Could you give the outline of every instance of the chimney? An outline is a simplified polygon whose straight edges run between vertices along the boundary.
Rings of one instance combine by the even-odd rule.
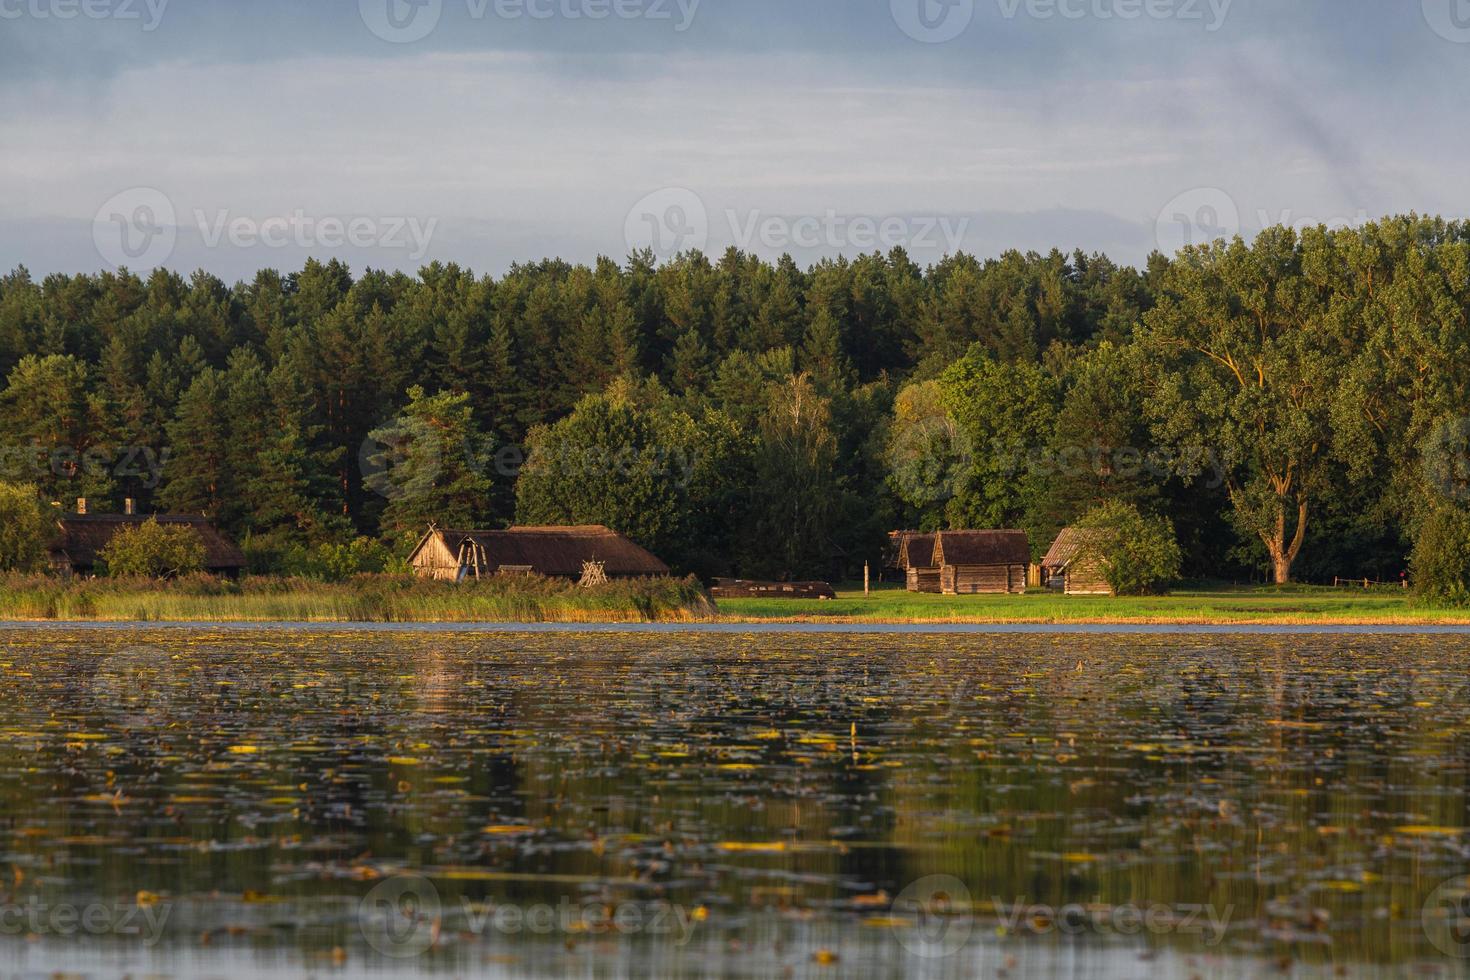
[[[126,498],[124,502],[124,514],[130,516],[135,515],[136,511],[136,506],[134,498]]]
[[[78,515],[86,516],[87,512],[87,498],[83,497],[78,497],[76,504],[76,511]]]

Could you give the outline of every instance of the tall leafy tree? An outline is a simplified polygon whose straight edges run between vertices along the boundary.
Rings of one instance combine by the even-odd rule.
[[[1215,459],[1221,464],[1236,521],[1263,544],[1275,582],[1288,583],[1306,538],[1315,505],[1332,484],[1335,433],[1332,421],[1334,396],[1355,339],[1329,316],[1328,290],[1317,270],[1328,265],[1331,244],[1324,231],[1309,231],[1299,238],[1291,229],[1266,230],[1251,246],[1242,241],[1187,249],[1169,269],[1158,306],[1146,316],[1148,353],[1157,369],[1149,405],[1159,437],[1176,450],[1184,475],[1193,476]]]
[[[835,525],[839,514],[838,499],[841,489],[837,474],[837,442],[831,429],[832,413],[830,401],[820,395],[808,374],[793,375],[769,387],[765,412],[760,421],[751,509],[751,529],[745,540],[745,565],[760,574],[788,579],[829,573],[839,559]]]
[[[658,554],[669,554],[684,547],[691,520],[689,494],[694,455],[677,428],[656,411],[636,404],[631,392],[616,388],[608,393],[586,397],[569,416],[554,424],[533,430],[528,441],[528,455],[517,485],[516,519],[523,524],[602,524],[617,530]]]

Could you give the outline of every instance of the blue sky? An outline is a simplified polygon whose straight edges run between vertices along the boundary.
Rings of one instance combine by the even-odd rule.
[[[26,265],[36,274],[158,264],[241,279],[260,267],[298,268],[307,255],[410,271],[436,258],[495,273],[518,259],[624,257],[632,247],[744,247],[772,258],[787,250],[803,262],[903,243],[922,262],[957,247],[987,256],[1008,247],[1100,250],[1137,264],[1154,248],[1278,221],[1347,223],[1402,210],[1465,216],[1470,207],[1465,99],[1470,73],[1470,0],[527,0],[0,0],[0,266]]]

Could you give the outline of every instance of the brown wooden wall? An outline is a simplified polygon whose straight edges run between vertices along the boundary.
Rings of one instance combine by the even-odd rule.
[[[418,577],[441,580],[454,581],[459,577],[460,569],[457,557],[449,552],[442,538],[433,536],[413,559],[413,570]]]
[[[945,566],[941,571],[941,585],[945,595],[1025,593],[1026,588],[1028,565],[985,565],[981,566]]]
[[[907,573],[907,587],[909,592],[930,593],[937,594],[941,592],[941,574],[939,569],[928,569],[910,568]]]
[[[1101,563],[1095,560],[1078,559],[1066,570],[1065,581],[1066,593],[1070,595],[1112,595],[1113,591],[1106,579]]]

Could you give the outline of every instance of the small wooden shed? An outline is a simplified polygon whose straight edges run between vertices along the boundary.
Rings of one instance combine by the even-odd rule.
[[[1089,546],[1097,540],[1097,532],[1089,529],[1067,528],[1061,531],[1042,562],[1044,584],[1050,588],[1071,595],[1113,595],[1113,590],[1107,580],[1103,562]]]
[[[205,517],[188,515],[88,514],[80,513],[63,516],[57,520],[57,534],[48,547],[50,565],[57,572],[70,575],[91,575],[96,572],[100,555],[118,532],[125,527],[138,527],[151,519],[166,527],[189,527],[197,535],[205,550],[204,570],[214,575],[234,578],[240,575],[247,563],[242,551]]]
[[[1025,531],[995,530],[991,531],[946,531],[936,534],[932,559],[940,572],[941,591],[947,595],[1025,593],[1027,585],[1027,575],[1030,563],[1030,545]]]
[[[934,561],[935,534],[918,532],[900,532],[897,565],[905,573],[907,589],[911,592],[936,593],[941,592],[940,569]]]
[[[589,566],[598,567],[607,578],[665,577],[671,573],[667,565],[629,539],[603,526],[522,527],[496,531],[460,531],[431,528],[410,555],[409,562],[419,577],[453,581],[504,574],[535,574],[556,578],[582,579]]]

